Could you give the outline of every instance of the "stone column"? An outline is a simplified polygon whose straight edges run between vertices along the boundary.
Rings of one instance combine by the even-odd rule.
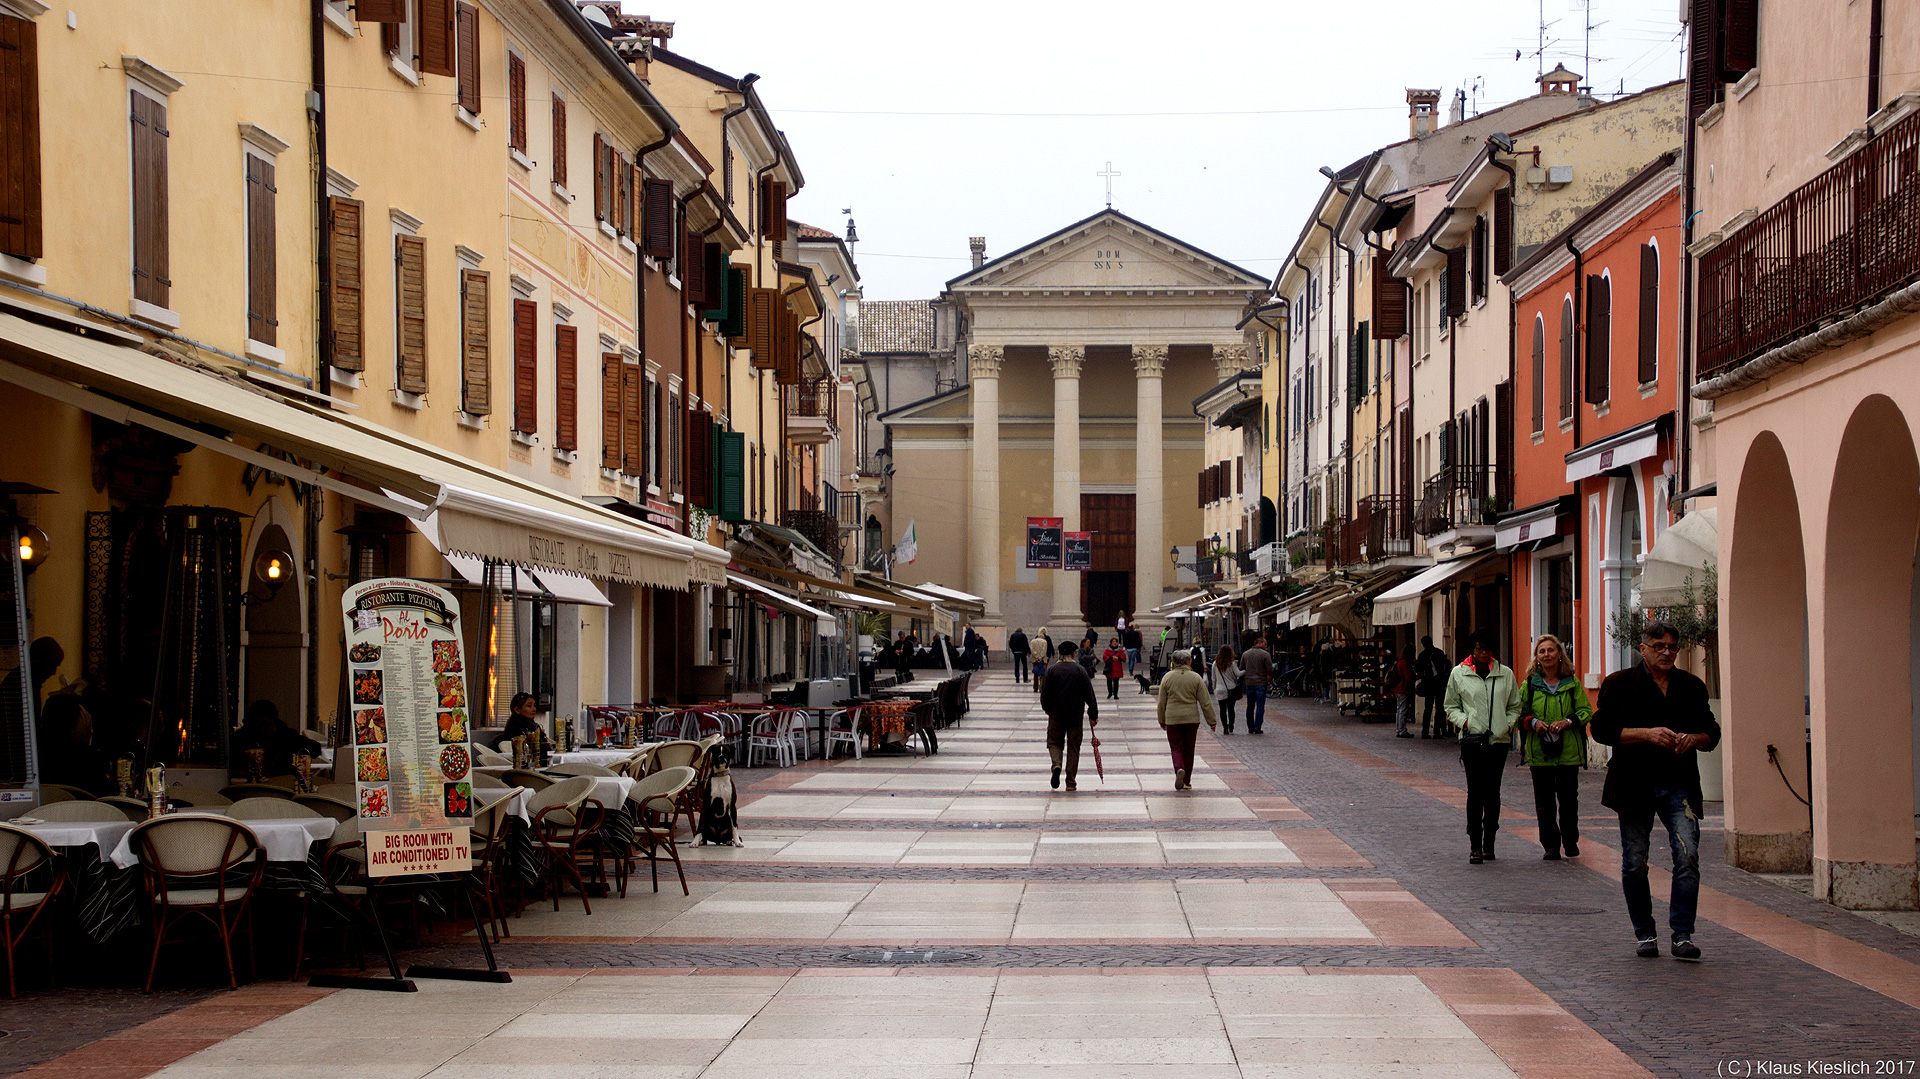
[[[970,345],[967,352],[973,412],[971,456],[969,580],[972,591],[984,600],[985,612],[978,622],[979,627],[1002,626],[1000,607],[1001,510],[1000,487],[999,381],[1005,353],[999,345]]]
[[[1055,346],[1048,349],[1054,380],[1053,515],[1062,519],[1064,532],[1080,530],[1080,444],[1079,379],[1084,360],[1084,348],[1076,346]],[[1056,643],[1080,639],[1085,625],[1080,606],[1081,573],[1058,570],[1053,572],[1053,608],[1048,624]]]
[[[1166,624],[1164,619],[1149,612],[1162,603],[1166,572],[1170,564],[1164,528],[1163,377],[1168,350],[1164,345],[1135,346],[1132,351],[1136,377],[1135,611],[1134,617],[1144,631],[1157,630]]]

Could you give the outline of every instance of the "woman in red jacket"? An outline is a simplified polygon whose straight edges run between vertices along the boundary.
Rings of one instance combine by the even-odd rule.
[[[1119,685],[1126,674],[1127,655],[1118,637],[1111,638],[1107,647],[1101,656],[1101,662],[1107,676],[1108,690],[1108,699],[1119,699]]]

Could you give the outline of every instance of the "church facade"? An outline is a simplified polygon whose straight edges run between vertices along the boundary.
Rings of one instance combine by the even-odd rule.
[[[1257,365],[1256,342],[1236,326],[1264,279],[1110,208],[993,260],[952,279],[939,302],[953,322],[968,376],[961,386],[884,414],[897,473],[892,509],[897,526],[917,522],[919,575],[964,585],[986,601],[986,615],[974,623],[996,645],[1014,628],[1048,627],[1055,641],[1079,637],[1088,626],[1109,628],[1122,610],[1153,627],[1151,609],[1194,587],[1180,584],[1173,548],[1191,549],[1201,535],[1200,474],[1211,466],[1195,402],[1212,387]],[[1092,566],[1086,571],[1028,567],[1025,543],[1028,518],[1059,518],[1065,532],[1092,532]]]

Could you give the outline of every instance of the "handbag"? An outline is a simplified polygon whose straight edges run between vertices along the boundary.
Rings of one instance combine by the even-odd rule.
[[[1537,726],[1534,732],[1540,740],[1543,753],[1550,756],[1558,754],[1562,748],[1564,732],[1541,730]],[[1530,677],[1527,683],[1525,715],[1538,725],[1539,719],[1532,706],[1534,691]]]

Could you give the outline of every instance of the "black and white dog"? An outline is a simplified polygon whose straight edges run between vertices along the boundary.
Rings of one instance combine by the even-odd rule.
[[[1139,685],[1139,692],[1144,695],[1151,693],[1151,682],[1149,677],[1144,675],[1140,675],[1136,673],[1133,677]]]
[[[737,802],[736,791],[730,775],[730,748],[717,744],[711,751],[710,773],[704,797],[699,827],[699,845],[720,845],[743,846],[744,842],[737,831]]]

